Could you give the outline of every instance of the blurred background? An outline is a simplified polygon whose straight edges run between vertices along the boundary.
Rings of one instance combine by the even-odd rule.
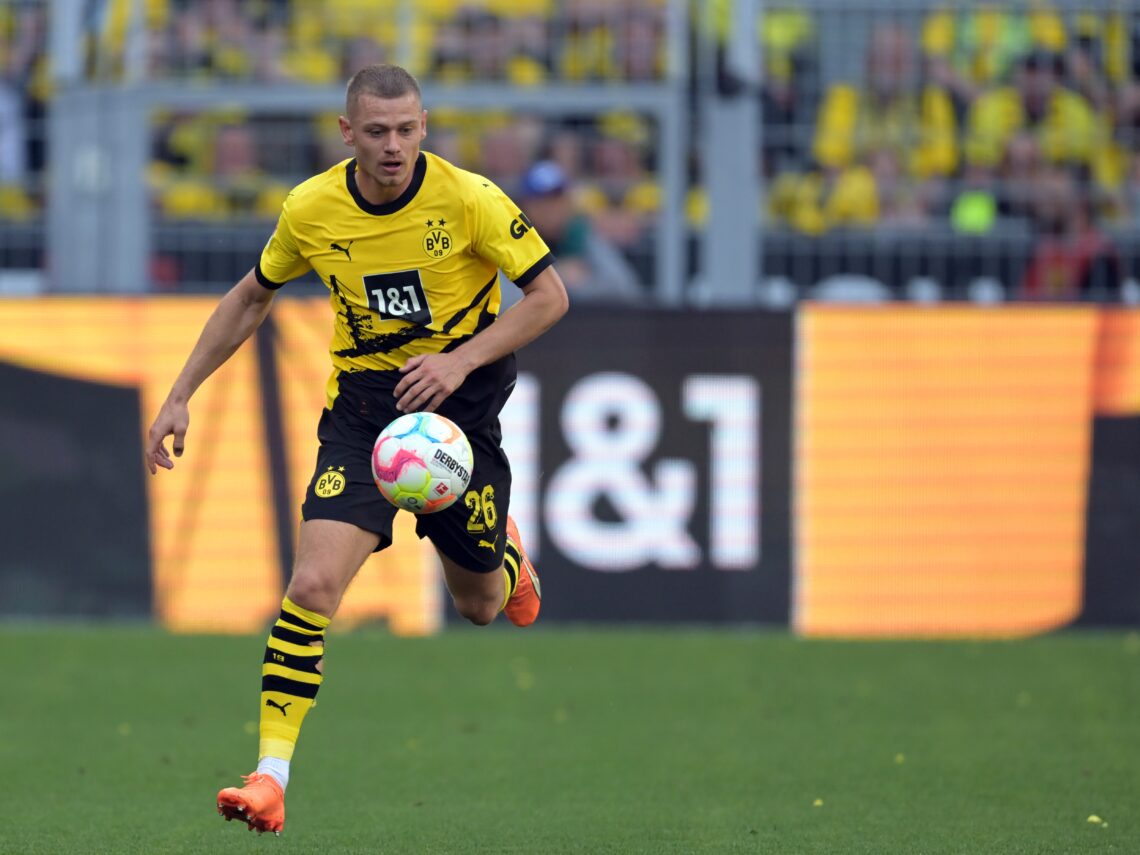
[[[564,322],[521,354],[522,378],[502,420],[516,479],[512,508],[546,572],[551,621],[776,623],[809,635],[1023,635],[1068,625],[1140,624],[1140,313],[1140,61],[1140,11],[1117,0],[993,3],[698,0],[8,0],[0,5],[0,438],[0,615],[137,617],[178,629],[255,630],[275,611],[292,557],[299,499],[311,473],[331,319],[322,283],[310,276],[286,287],[269,323],[198,395],[188,454],[174,474],[143,478],[141,439],[217,297],[255,263],[291,186],[349,156],[336,128],[346,78],[368,62],[400,62],[420,78],[429,115],[426,148],[495,180],[516,200],[554,249],[574,307]],[[347,621],[385,620],[396,632],[433,633],[447,620],[434,564],[405,522],[396,547],[371,561],[345,605]]]
[[[1120,2],[953,4],[907,0],[864,3],[647,0],[454,0],[310,3],[303,0],[15,0],[0,7],[3,136],[0,140],[3,291],[192,293],[223,290],[249,267],[288,187],[347,155],[334,127],[345,79],[366,62],[403,63],[425,83],[432,149],[492,178],[514,195],[565,197],[546,231],[568,243],[572,259],[588,235],[616,250],[606,270],[623,287],[597,289],[649,304],[674,306],[723,302],[781,306],[847,284],[861,297],[887,299],[1136,298],[1135,234],[1139,209],[1140,37],[1134,9]],[[1086,237],[1082,269],[1044,276],[1033,262],[1038,237],[1075,232]],[[525,169],[542,159],[556,163],[560,174],[545,188],[526,188]]]

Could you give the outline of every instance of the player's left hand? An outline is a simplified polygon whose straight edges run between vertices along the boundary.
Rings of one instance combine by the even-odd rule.
[[[397,410],[403,413],[423,411],[432,412],[453,392],[463,383],[468,373],[461,358],[451,353],[413,355],[400,369],[403,376],[394,389]]]

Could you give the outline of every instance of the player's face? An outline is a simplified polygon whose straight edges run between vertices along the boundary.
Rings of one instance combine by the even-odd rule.
[[[340,127],[345,143],[354,148],[357,162],[357,180],[361,190],[370,201],[382,202],[397,198],[409,185],[421,142],[426,136],[426,114],[415,92],[390,100],[362,93],[356,100],[347,117],[340,117]]]

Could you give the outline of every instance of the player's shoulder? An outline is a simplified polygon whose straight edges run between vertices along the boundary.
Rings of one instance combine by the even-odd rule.
[[[336,164],[323,172],[314,175],[292,188],[284,202],[284,210],[289,214],[303,215],[314,208],[327,204],[332,199],[344,192],[346,167],[352,158],[348,158]]]
[[[497,194],[502,192],[494,183],[484,176],[460,167],[449,161],[430,152],[423,152],[427,160],[428,175],[434,174],[437,180],[450,184],[455,191],[474,201],[487,194]]]

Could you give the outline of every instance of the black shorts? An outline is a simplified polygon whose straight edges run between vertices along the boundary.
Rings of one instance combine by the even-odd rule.
[[[302,509],[302,519],[329,519],[350,523],[381,536],[377,551],[391,545],[393,520],[398,509],[381,496],[371,474],[371,454],[375,440],[386,425],[399,416],[392,391],[399,378],[398,372],[364,372],[340,375],[339,391],[331,409],[323,410],[318,427],[320,445],[315,473],[308,487]],[[472,447],[474,462],[471,481],[465,494],[446,510],[417,516],[416,535],[427,538],[449,559],[473,572],[491,572],[501,567],[504,558],[506,520],[510,499],[511,475],[508,460],[501,446],[501,429],[496,415],[481,414],[476,424],[465,425],[444,407],[440,412],[463,426]]]

